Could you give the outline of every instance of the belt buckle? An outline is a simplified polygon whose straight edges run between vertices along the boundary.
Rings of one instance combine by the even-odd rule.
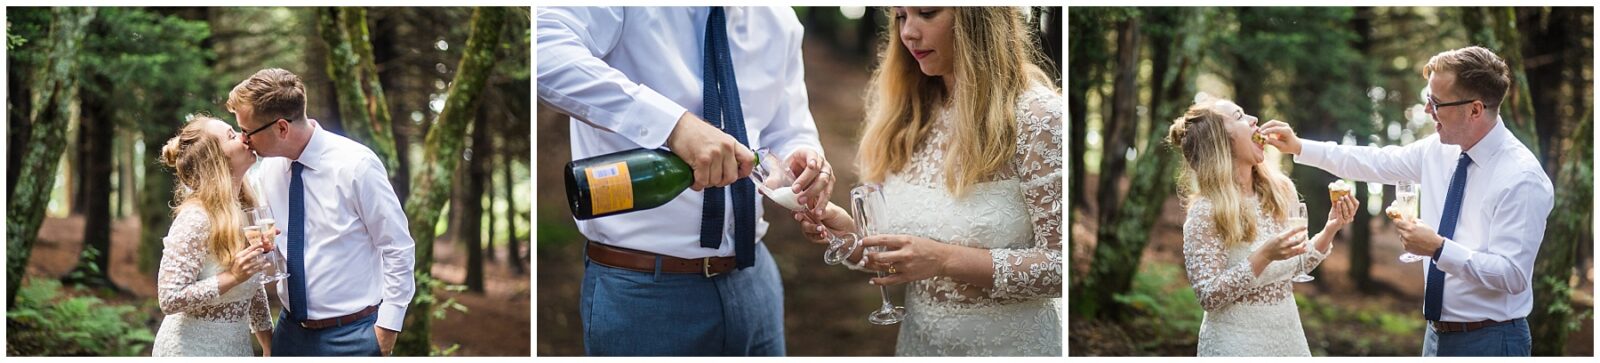
[[[712,257],[704,257],[702,260],[702,268],[704,277],[711,278],[721,274],[719,273],[712,273],[710,270],[711,261]]]
[[[297,323],[301,328],[306,329],[313,329],[307,325],[304,321],[302,321]]]

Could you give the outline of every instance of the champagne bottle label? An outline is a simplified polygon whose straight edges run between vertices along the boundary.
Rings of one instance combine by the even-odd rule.
[[[592,167],[586,170],[586,175],[591,196],[591,214],[598,215],[633,208],[634,203],[632,182],[626,162],[616,162],[616,163]]]

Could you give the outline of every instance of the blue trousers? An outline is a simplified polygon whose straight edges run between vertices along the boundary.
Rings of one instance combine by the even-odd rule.
[[[1465,332],[1454,332],[1444,333],[1436,332],[1432,326],[1427,326],[1423,350],[1423,356],[1531,356],[1531,335],[1526,319],[1516,319],[1512,323]]]
[[[373,314],[349,324],[318,330],[311,330],[303,328],[287,319],[289,314],[286,310],[280,316],[272,337],[272,356],[382,356],[381,350],[374,330],[377,314]]]
[[[585,353],[592,356],[781,356],[785,354],[782,287],[777,267],[764,244],[757,243],[755,266],[708,278],[700,274],[647,273],[609,267],[586,260],[580,300],[580,312],[584,326]]]

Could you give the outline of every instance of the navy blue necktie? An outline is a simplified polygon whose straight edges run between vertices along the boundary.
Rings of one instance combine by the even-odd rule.
[[[1460,156],[1450,183],[1438,232],[1444,239],[1452,239],[1459,217],[1467,175],[1467,168],[1473,161],[1464,151]],[[1426,283],[1424,313],[1426,321],[1439,321],[1441,316],[1445,273],[1437,267],[1436,260],[1430,260]]]
[[[289,190],[289,219],[287,236],[288,244],[287,268],[289,273],[287,290],[289,295],[291,320],[295,322],[301,322],[307,319],[306,305],[307,300],[304,261],[305,248],[304,213],[304,200],[302,172],[304,168],[303,164],[296,162],[292,162],[292,174]]]
[[[707,20],[703,53],[703,111],[701,116],[735,138],[740,143],[748,146],[741,106],[726,30],[726,16],[723,7],[713,7]],[[733,198],[735,256],[738,268],[754,266],[755,190],[752,182],[746,178],[740,178],[729,188],[718,187],[705,189],[700,241],[703,248],[717,248],[721,247],[724,218],[724,192],[731,191]]]

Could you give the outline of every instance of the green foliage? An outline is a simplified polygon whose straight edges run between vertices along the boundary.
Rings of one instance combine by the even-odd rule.
[[[584,238],[565,213],[547,212],[539,214],[539,218],[535,221],[537,225],[536,230],[537,236],[536,247],[540,249],[553,248],[560,248],[585,241]]]
[[[458,344],[453,344],[447,348],[441,349],[437,346],[432,346],[430,351],[429,356],[453,356],[461,346]]]
[[[1537,309],[1545,309],[1547,313],[1545,316],[1571,317],[1560,325],[1568,332],[1573,332],[1581,330],[1584,321],[1589,321],[1594,312],[1592,308],[1585,308],[1579,312],[1569,299],[1564,300],[1559,299],[1538,304]],[[1537,285],[1550,291],[1549,295],[1560,297],[1572,297],[1572,288],[1563,277],[1545,275],[1547,276],[1539,276]]]
[[[428,304],[432,309],[429,315],[434,319],[445,319],[449,310],[454,310],[464,314],[469,312],[468,307],[459,303],[453,296],[442,302],[437,302],[441,291],[445,292],[460,293],[466,291],[467,287],[463,285],[453,285],[429,275],[419,273],[416,277],[417,289],[413,303],[419,303]]]
[[[1328,296],[1310,297],[1297,294],[1295,299],[1302,316],[1302,324],[1314,355],[1326,355],[1330,354],[1366,356],[1375,355],[1416,355],[1420,353],[1424,328],[1424,322],[1416,311],[1397,312],[1380,305],[1343,306],[1333,303],[1334,299]]]
[[[208,64],[215,56],[211,50],[202,47],[202,41],[210,36],[210,26],[204,21],[188,20],[143,9],[110,7],[102,8],[86,40],[82,56],[84,77],[83,92],[97,93],[98,97],[85,96],[86,99],[104,100],[107,104],[94,106],[106,110],[103,114],[114,116],[120,125],[156,129],[169,133],[180,125],[186,114],[201,111],[216,115],[224,113],[215,98],[219,91],[209,87],[213,74]]]
[[[1120,304],[1134,317],[1128,321],[1128,327],[1137,334],[1149,334],[1153,336],[1135,339],[1136,351],[1152,351],[1166,345],[1191,345],[1196,343],[1204,312],[1178,265],[1158,263],[1148,263],[1135,275],[1132,290],[1128,293],[1114,295],[1113,300]]]
[[[55,280],[33,279],[23,286],[18,294],[16,304],[7,311],[7,354],[13,356],[136,356],[146,354],[147,348],[154,340],[154,334],[141,324],[148,320],[148,316],[133,306],[108,303],[94,296],[71,296],[84,291],[74,286],[70,294],[64,293],[61,284]]]

